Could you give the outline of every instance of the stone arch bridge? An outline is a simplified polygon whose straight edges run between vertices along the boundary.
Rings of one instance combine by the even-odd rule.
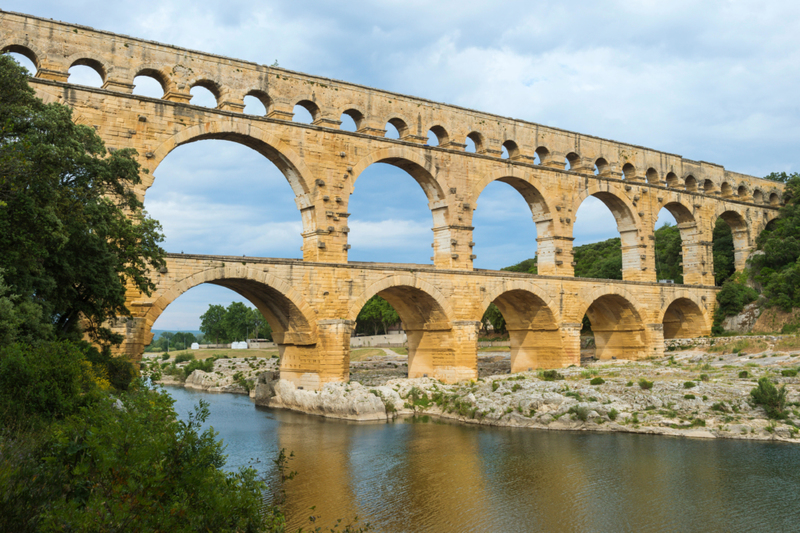
[[[135,191],[143,200],[161,161],[177,146],[205,139],[223,139],[243,144],[261,153],[282,171],[294,192],[303,223],[303,260],[170,255],[164,271],[152,273],[159,289],[150,297],[131,290],[127,296],[132,317],[117,324],[126,337],[122,350],[137,358],[153,337],[149,329],[167,305],[185,291],[203,282],[229,287],[255,304],[271,324],[282,355],[282,376],[315,389],[327,381],[348,379],[349,337],[362,304],[378,293],[396,308],[409,335],[409,375],[432,375],[448,381],[476,377],[477,333],[481,316],[492,301],[500,308],[511,332],[513,370],[579,364],[579,328],[585,313],[593,324],[599,356],[634,358],[662,354],[664,337],[691,337],[709,334],[715,298],[711,245],[713,225],[721,217],[733,230],[736,268],[742,270],[760,231],[777,215],[783,192],[780,184],[726,170],[722,166],[636,146],[357,85],[20,14],[0,11],[0,50],[24,54],[38,69],[31,82],[41,99],[71,105],[76,121],[93,126],[110,149],[136,148],[142,169],[142,182]],[[432,221],[432,265],[348,263],[348,202],[362,172],[379,161],[407,170],[427,195]],[[482,190],[494,180],[509,184],[528,202],[537,236],[538,276],[473,269],[472,215]],[[622,243],[623,281],[573,278],[572,233],[577,208],[590,195],[604,202],[614,214]],[[662,207],[674,214],[682,237],[684,285],[661,284],[656,281],[654,226]],[[68,84],[70,67],[88,65],[102,77],[102,88]],[[164,90],[161,99],[132,95],[136,76],[154,77]],[[192,87],[207,87],[217,100],[215,109],[190,105]],[[265,116],[244,115],[244,97],[254,96],[264,104]],[[292,121],[296,104],[312,113],[312,125]],[[357,132],[339,129],[344,114],[355,120]],[[386,138],[387,127],[398,129],[399,139]],[[428,146],[428,131],[436,135],[437,146]],[[466,152],[467,138],[475,145],[475,152]]]

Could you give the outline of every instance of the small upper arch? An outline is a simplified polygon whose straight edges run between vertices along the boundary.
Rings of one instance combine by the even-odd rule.
[[[429,131],[433,133],[437,140],[438,146],[443,146],[449,143],[449,136],[447,132],[443,126],[439,125],[435,125],[431,127],[430,126]]]
[[[551,158],[551,154],[548,148],[544,146],[540,146],[535,149],[536,159],[538,159],[537,164],[541,165],[545,165],[549,162]]]
[[[698,184],[697,180],[694,176],[690,174],[685,177],[684,182],[686,191],[692,192],[696,192],[698,188]]]
[[[70,63],[69,69],[78,66],[84,66],[90,68],[99,75],[102,83],[101,84],[105,84],[108,76],[108,72],[105,66],[99,61],[95,59],[86,57],[79,57]]]
[[[304,99],[297,102],[294,107],[299,106],[306,110],[311,116],[312,122],[316,121],[321,115],[321,111],[318,105],[314,102],[308,99]]]
[[[769,198],[769,204],[772,206],[779,206],[781,202],[781,198],[778,192],[774,191],[770,193]]]
[[[519,157],[520,153],[519,147],[515,141],[511,140],[507,140],[502,144],[502,148],[506,150],[501,156],[508,159],[515,159]]]
[[[753,191],[752,199],[753,197],[753,202],[759,204],[763,203],[763,194],[761,190],[757,188]]]
[[[646,179],[648,183],[653,184],[660,184],[660,179],[658,171],[652,167],[649,167],[646,172]]]
[[[409,121],[399,115],[395,115],[390,118],[386,121],[387,126],[390,125],[397,131],[398,137],[400,139],[402,139],[410,134],[410,130],[408,125]],[[391,131],[388,127],[386,131]]]
[[[623,177],[626,180],[633,180],[636,176],[636,169],[634,165],[630,163],[627,163],[622,167]]]
[[[168,92],[170,85],[170,81],[169,76],[159,69],[148,67],[141,67],[136,72],[134,79],[138,77],[145,77],[154,79],[161,87],[164,95]]]
[[[673,172],[669,172],[666,176],[665,178],[666,184],[669,188],[677,188],[679,183],[679,179],[677,175]]]
[[[606,176],[611,174],[612,172],[611,166],[605,158],[601,157],[596,160],[594,165],[595,167],[595,174],[601,176]]]
[[[358,109],[354,106],[348,105],[345,110],[340,114],[343,116],[347,116],[352,120],[355,125],[356,131],[360,130],[362,126],[363,122],[365,118],[364,114]]]
[[[264,114],[267,115],[269,114],[272,108],[273,103],[271,98],[265,91],[256,89],[252,90],[245,94],[244,98],[252,97],[259,101],[262,105],[264,109]],[[246,102],[242,101],[246,104]]]
[[[713,194],[716,190],[716,186],[713,180],[709,179],[705,179],[703,183],[703,189],[704,193],[709,194]]]
[[[0,50],[0,52],[7,52],[19,54],[32,62],[37,71],[40,67],[39,55],[33,51],[30,47],[16,44],[10,44],[3,46]],[[37,73],[32,71],[31,75],[35,75]]]
[[[576,170],[580,165],[581,159],[580,155],[573,151],[568,153],[565,157],[566,168],[569,170]]]
[[[723,197],[731,197],[733,194],[733,188],[729,182],[723,182],[720,188],[720,192]]]
[[[485,142],[484,137],[479,131],[473,131],[467,135],[466,139],[470,140],[474,144],[475,152],[480,153],[484,151],[485,147]]]
[[[743,183],[738,187],[737,192],[737,196],[741,199],[746,199],[749,195],[749,190],[746,184],[744,183]]]

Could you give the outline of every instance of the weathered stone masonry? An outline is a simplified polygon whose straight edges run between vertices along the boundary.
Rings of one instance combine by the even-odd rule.
[[[76,121],[93,126],[110,148],[136,148],[144,172],[137,193],[143,199],[160,162],[177,146],[202,139],[224,139],[245,144],[268,158],[283,172],[294,191],[303,224],[303,261],[170,255],[166,273],[155,273],[159,289],[150,297],[131,291],[128,298],[134,318],[125,322],[126,352],[138,358],[151,338],[150,328],[166,305],[198,283],[215,283],[234,289],[259,307],[274,329],[282,351],[282,374],[309,387],[348,378],[349,336],[361,305],[375,293],[387,298],[399,312],[410,337],[410,375],[434,375],[448,380],[475,377],[477,328],[484,310],[493,300],[503,312],[511,331],[513,368],[564,366],[578,362],[578,333],[584,312],[591,319],[601,357],[639,357],[662,353],[664,337],[707,335],[715,298],[711,241],[714,222],[721,216],[734,230],[737,269],[742,269],[759,232],[776,216],[782,193],[780,184],[728,171],[719,165],[688,160],[676,155],[356,85],[19,14],[0,11],[0,48],[28,56],[38,68],[32,83],[41,98],[72,105]],[[348,263],[348,203],[360,173],[377,161],[401,167],[414,177],[427,195],[433,223],[432,266]],[[537,230],[539,276],[473,270],[472,215],[481,191],[495,179],[512,185],[528,203]],[[591,194],[605,203],[616,217],[623,248],[623,281],[573,279],[572,230],[578,206]],[[655,283],[654,225],[661,208],[667,208],[676,218],[682,236],[685,286],[671,286]],[[67,84],[69,67],[88,64],[103,77],[102,89]],[[165,89],[162,100],[131,95],[136,75],[153,76]],[[216,110],[190,105],[191,87],[206,86],[217,98]],[[249,94],[262,100],[267,116],[245,115],[243,99]],[[311,125],[292,122],[294,106],[300,104],[315,118]],[[357,133],[338,129],[343,113],[355,119]],[[400,140],[384,138],[387,123],[396,126]],[[439,146],[426,146],[428,130],[437,134]],[[467,137],[475,142],[476,153],[464,152]],[[510,157],[500,158],[504,146]]]

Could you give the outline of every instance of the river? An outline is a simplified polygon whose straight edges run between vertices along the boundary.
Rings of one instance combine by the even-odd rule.
[[[367,519],[379,532],[465,532],[578,531],[583,532],[800,531],[800,445],[726,440],[695,440],[646,435],[544,431],[464,425],[408,418],[390,423],[350,423],[280,410],[255,407],[249,398],[239,395],[203,393],[170,386],[176,410],[183,418],[202,398],[211,404],[209,421],[227,446],[229,470],[252,464],[274,481],[273,460],[281,448],[295,455],[288,466],[299,474],[287,484],[287,516],[294,529],[306,525],[309,514],[320,516],[316,525],[331,524],[338,517]]]

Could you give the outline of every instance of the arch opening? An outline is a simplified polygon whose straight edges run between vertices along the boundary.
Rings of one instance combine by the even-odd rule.
[[[163,76],[159,71],[152,69],[143,69],[135,75],[133,82],[134,86],[132,94],[142,96],[161,99],[165,95],[167,84]]]
[[[192,105],[209,108],[216,108],[218,105],[220,92],[215,83],[207,80],[201,80],[191,87],[190,92],[192,96],[190,103]]]
[[[580,156],[574,152],[569,152],[565,157],[565,163],[566,169],[571,170],[576,170],[580,163]]]
[[[576,277],[583,277],[609,279],[624,279],[635,278],[640,270],[640,253],[638,249],[638,230],[633,214],[625,203],[614,194],[606,191],[600,191],[592,194],[583,200],[576,212],[573,233],[574,242],[573,257],[575,264],[574,273]]]
[[[748,196],[748,190],[746,186],[744,185],[740,185],[737,190],[737,196],[741,199],[746,199]]]
[[[654,248],[656,277],[659,282],[675,283],[680,284],[684,283],[684,270],[683,263],[685,251],[683,233],[689,231],[688,227],[694,227],[694,218],[689,210],[681,204],[672,202],[666,205],[660,210],[654,229]]]
[[[484,313],[482,320],[484,327],[491,325],[494,331],[501,334],[505,333],[510,342],[510,372],[514,373],[543,368],[559,368],[565,366],[565,356],[558,324],[551,310],[539,296],[527,290],[512,289],[496,297]]]
[[[669,172],[666,176],[665,180],[668,187],[671,188],[677,188],[679,184],[679,180],[678,176],[674,173],[673,172]]]
[[[780,197],[777,193],[774,192],[769,195],[769,204],[772,206],[779,206],[781,202]]]
[[[648,183],[653,184],[660,184],[660,178],[658,172],[653,168],[651,167],[646,170],[646,179]]]
[[[87,58],[83,58],[75,61],[69,68],[69,74],[68,83],[73,84],[91,87],[101,88],[105,82],[105,69],[102,64],[95,60]]]
[[[664,339],[683,338],[694,338],[709,334],[709,330],[708,326],[701,310],[695,302],[687,298],[678,298],[670,304],[664,314],[663,321],[663,333]]]
[[[711,180],[710,179],[706,179],[703,183],[703,191],[707,194],[712,194],[716,191],[716,187],[715,183]]]
[[[541,165],[545,165],[549,160],[550,156],[550,152],[546,147],[540,146],[535,151],[535,164]]]
[[[364,119],[364,115],[358,110],[352,108],[344,111],[340,118],[341,122],[340,129],[344,131],[348,131],[355,132],[359,130]]]
[[[723,182],[720,189],[721,195],[726,198],[732,197],[733,193],[733,189],[731,185],[727,182]]]
[[[491,182],[481,191],[476,203],[472,220],[475,261],[473,267],[497,270],[516,264],[524,263],[529,266],[528,272],[536,273],[536,264],[537,236],[548,236],[552,233],[550,211],[544,197],[531,183],[517,177],[503,177]],[[508,234],[513,227],[518,229],[517,238],[509,239]],[[531,228],[531,217],[534,223]]]
[[[636,169],[632,163],[626,163],[622,168],[623,175],[623,179],[628,180],[633,180],[636,176]]]
[[[355,177],[356,182],[348,204],[350,233],[348,241],[352,248],[349,253],[349,260],[427,264],[431,264],[431,229],[445,224],[444,208],[431,209],[431,204],[445,197],[439,185],[430,173],[416,163],[405,159],[389,157],[372,163]],[[392,190],[391,200],[387,200],[386,191],[390,183]]]
[[[515,159],[519,157],[520,153],[519,147],[515,141],[510,140],[506,140],[502,145],[501,149],[502,151],[501,158],[510,159]]]
[[[294,199],[303,189],[293,168],[278,151],[255,139],[220,134],[225,140],[202,136],[180,145],[162,160],[154,173],[154,180],[144,199],[146,210],[162,223],[166,237],[164,246],[168,251],[220,255],[275,257],[297,257],[302,244],[303,223]],[[263,205],[271,205],[266,211]]]
[[[473,153],[481,153],[484,149],[484,143],[483,136],[478,132],[472,132],[468,134],[465,141],[466,145],[465,151]]]
[[[358,311],[360,315],[372,300],[372,296],[378,295],[395,313],[407,338],[408,362],[408,378],[427,377],[439,377],[452,381],[446,373],[455,366],[455,346],[451,322],[446,310],[442,306],[431,294],[417,287],[400,283],[379,289],[365,301]]]
[[[38,67],[39,63],[35,53],[28,48],[20,45],[9,45],[0,50],[0,52],[7,53],[20,65],[28,71],[28,76],[35,76],[38,71]]]
[[[401,139],[405,137],[409,134],[409,130],[407,124],[401,119],[396,117],[389,120],[386,125],[386,132],[385,137],[393,139]]]
[[[272,103],[270,98],[266,92],[258,90],[254,90],[249,92],[244,96],[243,100],[244,106],[243,113],[251,115],[262,116],[268,115]]]
[[[716,219],[712,237],[712,249],[715,284],[720,287],[734,272],[742,270],[749,253],[749,247],[748,226],[742,215],[734,211],[725,211]]]
[[[309,100],[302,100],[295,105],[293,109],[293,116],[292,121],[298,123],[311,124],[319,118],[320,112],[319,107],[313,102]]]
[[[445,129],[442,126],[436,125],[431,127],[427,135],[428,139],[428,146],[441,146],[446,145],[449,141],[449,137]]]
[[[694,176],[690,175],[685,178],[684,182],[686,190],[690,192],[696,192],[698,189],[698,184],[697,180]]]
[[[596,160],[594,166],[594,171],[595,175],[604,176],[610,174],[611,168],[607,160],[601,157]]]
[[[647,356],[647,336],[644,324],[637,310],[625,297],[614,294],[608,294],[595,299],[587,309],[584,318],[584,328],[582,332],[582,344],[594,345],[594,357],[601,360],[614,359],[623,359],[634,360]],[[591,350],[587,350],[586,355],[591,355]]]

